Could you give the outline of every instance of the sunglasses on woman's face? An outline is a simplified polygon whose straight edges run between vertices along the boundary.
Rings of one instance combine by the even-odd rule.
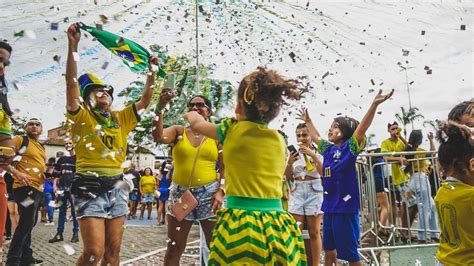
[[[200,108],[205,108],[203,107],[209,108],[206,104],[202,102],[199,102],[193,103],[192,102],[188,104],[188,108],[190,109],[195,107]]]

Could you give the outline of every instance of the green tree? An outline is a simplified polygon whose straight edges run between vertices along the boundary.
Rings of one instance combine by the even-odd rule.
[[[25,129],[27,121],[27,119],[28,118],[24,117],[17,116],[12,119],[11,120],[12,135],[15,136],[21,136],[26,134],[26,130]]]
[[[186,55],[170,55],[158,45],[151,45],[150,50],[154,52],[160,60],[161,66],[166,73],[174,73],[176,85],[175,88],[176,97],[165,112],[164,119],[164,125],[170,125],[177,124],[182,125],[186,124],[182,117],[187,110],[187,102],[191,96],[199,94],[205,96],[211,100],[213,107],[213,112],[216,113],[231,102],[234,94],[234,89],[230,82],[226,80],[219,80],[210,78],[216,66],[200,64],[198,70],[194,64],[192,56]],[[152,123],[155,116],[153,112],[165,79],[159,78],[156,85],[150,106],[148,110],[144,110],[140,122],[132,133],[129,143],[132,150],[136,150],[140,146],[153,144],[152,135]],[[134,81],[126,88],[117,94],[120,97],[125,97],[125,104],[129,104],[138,100],[143,91],[144,83],[140,81]],[[199,72],[199,86],[196,86],[196,73]]]
[[[419,109],[416,107],[412,107],[407,110],[403,107],[399,107],[401,108],[401,112],[395,114],[396,119],[403,125],[403,130],[405,138],[407,136],[406,127],[409,123],[410,124],[412,125],[412,129],[413,131],[413,122],[424,117],[420,112],[419,114]]]

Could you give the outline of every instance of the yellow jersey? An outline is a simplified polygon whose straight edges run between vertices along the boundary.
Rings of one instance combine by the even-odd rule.
[[[174,164],[173,182],[179,185],[187,187],[191,184],[191,187],[202,186],[213,182],[217,180],[216,164],[218,159],[218,148],[215,140],[207,138],[202,143],[196,163],[194,172],[191,178],[191,174],[198,149],[198,147],[194,147],[186,135],[186,129],[183,129],[183,134],[182,136],[175,145],[172,150],[172,156]]]
[[[420,172],[427,173],[428,169],[428,160],[422,160],[419,159],[425,158],[426,158],[427,154],[417,154],[413,157],[420,160],[415,161],[412,162],[413,172]],[[422,148],[417,148],[416,151],[427,151]]]
[[[10,116],[2,109],[4,108],[0,108],[0,133],[6,134],[7,135],[11,135],[12,133],[11,125],[10,120]]]
[[[45,166],[46,160],[45,150],[43,146],[37,141],[29,137],[29,142],[27,147],[25,151],[20,155],[21,159],[16,167],[17,170],[22,173],[29,174],[31,182],[30,186],[40,191],[43,191]],[[23,140],[23,136],[18,136],[13,138],[15,150],[19,150]],[[13,188],[22,187],[26,185],[15,177],[14,178]]]
[[[139,183],[141,190],[142,194],[153,194],[155,190],[157,182],[155,177],[151,175],[146,175],[141,177]]]
[[[448,181],[443,182],[438,191],[435,200],[438,217],[441,230],[440,240],[440,244],[437,251],[436,256],[439,261],[446,265],[474,265],[474,226],[472,220],[474,216],[474,187],[458,181]]]
[[[233,119],[224,119],[218,126],[219,141],[223,144],[223,156],[226,196],[236,196],[256,198],[265,198],[282,199],[282,177],[284,173],[286,160],[285,153],[286,147],[283,137],[275,130],[270,129],[265,125],[249,121],[237,121]]]
[[[400,138],[395,142],[393,141],[389,138],[382,142],[381,147],[381,152],[401,152],[406,151],[407,147]],[[409,177],[410,176],[405,173],[400,169],[401,165],[400,163],[392,163],[392,176],[394,185],[399,185],[408,181]]]
[[[67,117],[72,124],[71,129],[71,136],[75,145],[76,157],[76,172],[86,175],[111,176],[120,175],[123,171],[121,164],[125,161],[127,148],[127,139],[129,132],[135,128],[140,118],[136,109],[135,104],[131,104],[120,111],[112,111],[111,115],[116,117],[117,123],[114,127],[108,127],[100,124],[94,114],[89,111],[83,103],[77,112],[67,112]]]

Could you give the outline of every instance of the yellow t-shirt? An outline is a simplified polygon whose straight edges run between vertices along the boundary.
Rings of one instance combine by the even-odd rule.
[[[139,183],[141,188],[141,192],[144,194],[153,194],[155,190],[156,184],[156,178],[153,176],[149,175],[145,175],[140,178],[140,182]]]
[[[406,151],[407,147],[400,138],[395,142],[390,139],[387,139],[381,143],[381,152],[401,152]],[[401,165],[400,163],[392,163],[392,176],[394,185],[399,185],[408,181],[409,177],[406,173],[400,169]]]
[[[420,160],[412,162],[413,172],[421,172],[426,173],[428,170],[428,160]],[[413,157],[416,159],[426,158],[426,154],[417,154]],[[417,148],[416,151],[427,151],[422,148]]]
[[[12,131],[11,129],[10,116],[2,109],[4,108],[0,108],[0,133],[11,135]]]
[[[31,186],[40,191],[43,191],[44,178],[45,166],[46,159],[45,150],[43,146],[37,141],[29,137],[29,142],[27,147],[25,151],[20,155],[21,159],[16,167],[19,172],[25,173],[29,175],[31,180]],[[13,138],[14,145],[16,150],[20,149],[20,147],[23,141],[23,136],[18,136]],[[17,180],[17,177],[14,178],[13,188],[23,187],[25,184]]]
[[[232,119],[224,119],[218,126],[218,131],[220,142],[223,143],[223,157],[226,192],[227,196],[236,196],[258,198],[267,198],[282,199],[282,178],[285,168],[285,143],[283,137],[275,130],[270,129],[265,125],[249,121],[236,121]]]
[[[199,156],[196,163],[192,179],[191,174],[198,147],[194,147],[189,140],[186,134],[186,130],[184,128],[182,139],[179,140],[173,148],[172,155],[174,164],[173,181],[175,183],[182,186],[189,186],[191,177],[191,187],[206,185],[217,180],[216,165],[218,158],[218,150],[216,142],[214,140],[207,138],[203,142],[199,152]]]
[[[67,118],[73,122],[71,130],[71,135],[72,139],[75,144],[76,158],[76,172],[88,175],[92,173],[96,173],[100,176],[112,176],[122,174],[121,164],[125,161],[127,148],[127,141],[128,133],[134,129],[140,118],[136,110],[135,104],[131,104],[120,111],[112,111],[111,115],[117,117],[117,126],[109,128],[100,125],[93,114],[83,104],[76,113],[67,112]]]
[[[440,244],[436,254],[437,259],[446,265],[474,265],[474,225],[472,221],[474,214],[474,187],[464,183],[455,181],[445,181],[439,189],[435,198],[436,207],[441,231],[440,240]]]

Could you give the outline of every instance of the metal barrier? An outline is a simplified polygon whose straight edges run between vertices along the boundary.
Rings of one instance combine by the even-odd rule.
[[[433,220],[429,220],[435,209],[432,197],[433,191],[426,197],[430,189],[437,191],[440,185],[439,173],[436,152],[430,151],[422,152],[365,153],[358,156],[357,171],[360,195],[360,204],[361,242],[359,252],[364,262],[376,265],[380,264],[378,259],[382,250],[391,250],[399,248],[436,246],[440,244],[423,243],[425,244],[416,243],[410,239],[416,234],[421,233],[427,237],[431,234],[436,234],[439,240],[439,227],[438,223],[435,230],[428,229],[429,225]],[[382,178],[384,192],[378,196],[382,198],[386,196],[388,200],[388,220],[386,224],[381,224],[376,189],[376,178]],[[391,168],[399,167],[402,171],[407,173],[403,175],[402,184],[394,185],[391,175]],[[402,161],[387,161],[382,158],[387,157],[413,157],[408,160],[408,168],[403,167]],[[423,228],[414,228],[411,224],[414,219],[414,207],[408,207],[412,205],[422,210],[418,210],[418,224],[424,224]],[[431,164],[433,184],[429,182],[429,176],[421,173],[427,165],[427,161]],[[382,168],[382,177],[375,177],[375,168]],[[409,191],[413,197],[409,198]],[[438,218],[434,213],[434,219]]]

